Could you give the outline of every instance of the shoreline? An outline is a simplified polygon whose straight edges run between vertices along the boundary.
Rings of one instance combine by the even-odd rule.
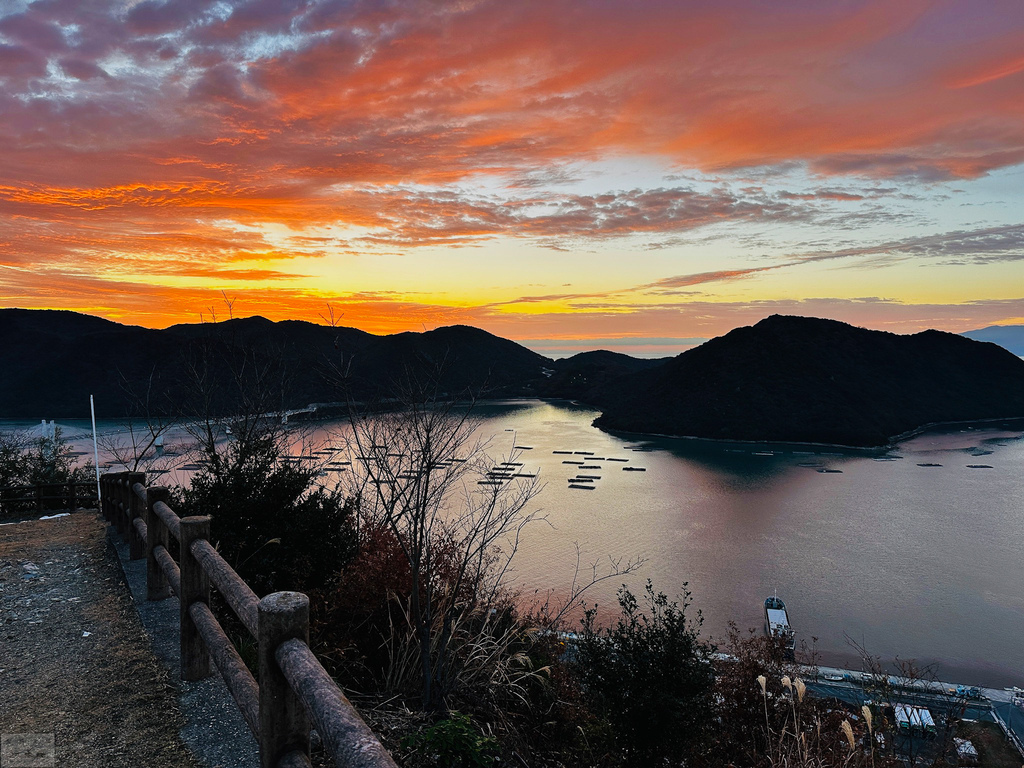
[[[932,669],[939,680],[951,679],[967,685],[1000,689],[1011,686],[1024,686],[1024,671],[980,660],[974,660],[934,657],[917,657],[909,655],[897,657],[901,661],[913,660],[922,669]],[[862,670],[862,657],[852,650],[848,651],[816,649],[818,666],[838,667],[853,670]],[[892,674],[898,673],[899,669],[895,659],[882,659],[882,667]]]
[[[864,454],[884,453],[893,450],[903,443],[922,434],[955,426],[984,427],[999,423],[1016,423],[1016,427],[1008,428],[1024,430],[1024,416],[1014,416],[986,419],[959,421],[932,422],[890,437],[888,443],[874,446],[857,446],[838,443],[828,443],[805,441],[779,440],[748,440],[736,438],[714,438],[686,435],[676,435],[605,428],[592,421],[592,426],[610,435],[625,435],[658,439],[682,440],[715,444],[729,444],[759,446],[798,446],[841,449],[848,452]]]
[[[1007,422],[1012,425],[1007,428],[1024,430],[1024,415],[967,420],[930,422],[889,437],[887,443],[872,446],[852,445],[838,443],[786,440],[754,440],[738,438],[715,438],[699,436],[637,431],[602,427],[596,423],[598,417],[591,423],[593,427],[607,434],[659,440],[666,439],[718,445],[727,444],[757,446],[790,446],[839,449],[856,454],[878,454],[893,450],[900,444],[925,433],[959,426],[974,427],[984,427]],[[531,396],[478,399],[476,405],[493,405],[538,402],[556,405],[564,403],[597,411],[603,415],[600,407],[574,399]],[[23,424],[29,428],[38,426],[39,420],[22,417],[0,416],[0,430],[4,429],[4,424]],[[305,423],[344,420],[344,416],[332,415],[319,418],[296,420]],[[54,421],[77,422],[89,422],[88,417],[55,417]],[[333,407],[335,403],[314,403],[305,407]],[[109,417],[102,421],[119,421],[118,417]],[[458,405],[470,404],[469,400],[457,401]]]

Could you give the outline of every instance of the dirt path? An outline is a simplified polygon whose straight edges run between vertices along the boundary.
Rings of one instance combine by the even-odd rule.
[[[183,723],[173,680],[155,658],[114,556],[108,547],[103,520],[91,512],[79,512],[68,517],[0,526],[0,728],[6,759],[18,743],[12,734],[41,734],[36,747],[46,751],[46,740],[52,735],[56,762],[43,755],[33,765],[117,767],[199,765],[178,736]]]

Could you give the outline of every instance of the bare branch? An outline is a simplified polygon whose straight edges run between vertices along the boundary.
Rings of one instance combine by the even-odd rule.
[[[424,707],[439,706],[457,678],[451,646],[469,616],[482,616],[486,625],[488,613],[509,596],[504,581],[526,525],[543,518],[529,506],[542,487],[536,478],[517,478],[494,469],[515,456],[496,461],[488,454],[488,440],[481,436],[472,403],[439,396],[439,375],[415,383],[410,376],[399,408],[395,402],[370,413],[351,411],[351,441],[354,452],[350,493],[361,495],[363,525],[387,529],[397,541],[411,569],[412,587],[406,612],[412,637],[417,645]],[[410,656],[396,653],[393,658],[408,661]]]

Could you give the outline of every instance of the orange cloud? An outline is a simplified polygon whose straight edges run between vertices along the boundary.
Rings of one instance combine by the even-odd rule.
[[[980,71],[950,82],[950,87],[955,89],[972,87],[977,86],[1024,72],[1024,57],[1017,57],[1007,61],[998,62]]]
[[[714,170],[798,161],[825,173],[855,171],[873,175],[974,176],[1021,160],[1020,104],[945,87],[950,78],[966,84],[1011,78],[1020,58],[977,68],[975,48],[1006,37],[1005,26],[1021,22],[1010,10],[968,44],[950,36],[962,7],[945,8],[922,0],[813,6],[643,3],[626,6],[528,0],[513,5],[488,0],[469,4],[348,4],[344,12],[328,2],[277,6],[273,14],[256,13],[251,2],[235,9],[252,11],[244,25],[142,3],[124,19],[111,2],[107,17],[78,21],[85,49],[129,56],[135,72],[81,83],[79,96],[29,107],[11,95],[6,100],[8,153],[25,180],[55,184],[38,161],[45,156],[80,188],[91,177],[100,189],[164,182],[170,165],[180,162],[179,179],[192,170],[199,201],[211,193],[202,184],[297,184],[297,193],[311,200],[332,184],[448,183],[481,174],[501,174],[546,163],[624,153],[666,155],[683,166]],[[284,28],[298,30],[292,43],[273,56],[254,54],[248,43],[263,34],[269,48]],[[28,93],[44,71],[25,65],[34,49],[8,54]],[[34,41],[22,16],[44,16],[42,9],[12,16],[7,26]],[[234,194],[227,201],[245,211],[247,194]],[[255,195],[265,214],[279,199]],[[166,38],[192,50],[185,56],[166,43]],[[949,75],[960,59],[969,74]],[[48,23],[68,20],[52,10]]]
[[[518,312],[508,306],[487,305],[455,307],[417,301],[387,293],[319,294],[282,289],[244,289],[227,292],[237,316],[262,315],[274,320],[297,319],[323,323],[330,306],[343,324],[380,334],[467,323],[511,339],[550,341],[543,348],[559,347],[558,340],[575,339],[583,343],[573,345],[579,352],[588,347],[585,341],[596,339],[593,348],[651,347],[644,352],[658,352],[659,342],[644,339],[673,338],[708,339],[776,313],[829,317],[865,327],[908,333],[936,327],[956,332],[1007,322],[1024,317],[1024,299],[979,301],[948,304],[911,303],[877,298],[849,299],[825,298],[738,302],[716,302],[693,297],[684,302],[649,303],[601,302],[599,295],[577,297],[572,312]],[[130,323],[156,327],[227,316],[224,294],[206,289],[181,288],[84,276],[62,277],[59,283],[46,274],[0,268],[0,306],[70,309]],[[669,353],[672,345],[659,345]]]
[[[144,275],[252,283],[253,311],[310,313],[323,296],[262,286],[296,277],[275,262],[333,252],[375,254],[424,246],[452,247],[514,237],[561,249],[640,233],[653,239],[719,225],[828,226],[836,207],[883,198],[844,177],[894,178],[893,187],[977,177],[1024,161],[1024,61],[1020,57],[1024,28],[1019,3],[994,0],[983,15],[967,0],[863,0],[840,4],[795,2],[581,3],[569,0],[380,3],[370,0],[193,2],[49,0],[0,12],[0,263],[12,267],[0,276],[6,302],[70,302],[104,312],[138,312],[160,324],[209,301],[208,293],[123,282]],[[495,323],[494,309],[461,310],[382,297],[350,298],[372,328],[467,317]],[[640,157],[656,168],[647,181],[600,193],[585,171],[590,162]],[[689,269],[647,287],[660,292],[753,275],[775,266]],[[737,180],[794,168],[808,172],[815,190],[775,193]],[[668,184],[667,172],[721,174],[713,182]],[[824,246],[821,260],[877,251]],[[894,236],[900,253],[938,252]],[[1007,248],[989,237],[992,259],[1006,259]],[[981,258],[975,242],[964,258]]]

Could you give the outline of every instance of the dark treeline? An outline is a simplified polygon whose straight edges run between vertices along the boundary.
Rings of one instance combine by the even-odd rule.
[[[187,412],[198,374],[214,384],[214,399],[203,406],[229,416],[239,409],[232,377],[242,364],[238,350],[245,350],[245,365],[276,369],[287,382],[267,404],[274,410],[303,408],[311,404],[385,399],[396,395],[395,384],[410,373],[439,371],[438,390],[452,394],[471,391],[483,398],[542,397],[575,399],[603,410],[596,426],[609,430],[735,440],[811,442],[861,446],[883,446],[892,438],[930,423],[1024,417],[1024,361],[997,345],[934,330],[906,336],[858,328],[832,320],[776,316],[731,332],[668,360],[642,360],[607,351],[587,352],[562,360],[550,360],[516,343],[469,326],[451,326],[425,332],[377,336],[356,329],[294,321],[272,322],[260,317],[175,326],[160,331],[129,326],[71,312],[4,309],[0,317],[0,413],[6,417],[61,418],[85,416],[88,394],[95,394],[101,415],[112,417],[141,412]]]

